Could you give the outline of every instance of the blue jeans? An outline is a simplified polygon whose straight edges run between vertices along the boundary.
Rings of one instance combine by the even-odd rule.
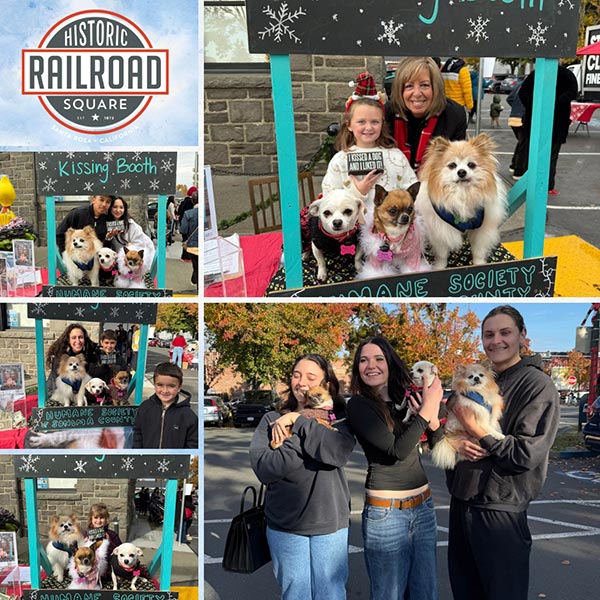
[[[365,505],[362,515],[362,525],[366,566],[370,581],[370,600],[437,600],[438,596],[437,582],[436,551],[437,525],[432,497],[413,509],[389,509]]]
[[[300,535],[274,530],[267,526],[267,537],[272,557],[275,576],[282,591],[282,600],[345,600],[346,594],[345,587],[348,575],[348,529],[344,528],[332,534],[318,535]]]
[[[175,364],[181,368],[182,366],[182,360],[184,351],[182,346],[177,346],[172,348],[171,363]]]

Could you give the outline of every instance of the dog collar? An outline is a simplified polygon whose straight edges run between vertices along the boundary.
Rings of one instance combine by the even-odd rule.
[[[381,262],[392,262],[393,258],[393,253],[390,248],[390,244],[395,244],[399,243],[402,244],[408,235],[414,231],[414,221],[409,227],[405,233],[397,238],[391,238],[386,233],[380,232],[376,232],[376,235],[382,238],[382,244],[378,249],[376,257]]]
[[[465,221],[460,221],[457,216],[442,207],[432,203],[434,209],[439,217],[444,221],[456,229],[464,233],[464,232],[481,227],[484,217],[484,208],[482,207],[478,209],[474,217]]]
[[[103,267],[100,263],[100,269],[105,272],[110,273],[111,275],[115,275],[119,272],[112,266],[107,268]]]
[[[482,395],[476,392],[468,392],[463,395],[486,409],[491,413],[492,408],[491,404],[484,399]]]
[[[92,269],[94,264],[95,258],[91,258],[87,263],[82,263],[77,261],[73,261],[76,266],[81,270],[84,271],[88,271]]]
[[[73,381],[65,377],[61,377],[61,381],[68,385],[72,388],[73,392],[76,393],[80,390],[81,386],[82,380],[77,380]]]
[[[320,219],[318,223],[319,230],[323,235],[327,237],[335,240],[341,243],[355,235],[358,230],[359,226],[357,223],[352,230],[338,234],[333,234],[323,229]]]
[[[134,279],[136,276],[136,274],[131,271],[130,272],[123,275],[129,279]]]
[[[63,551],[67,553],[70,558],[73,554],[71,547],[67,546],[60,542],[54,541],[53,540],[52,545],[52,546],[57,549]]]

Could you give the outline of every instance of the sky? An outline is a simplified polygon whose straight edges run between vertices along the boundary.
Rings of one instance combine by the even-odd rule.
[[[199,98],[198,89],[199,59],[198,34],[198,3],[194,0],[169,0],[165,2],[154,0],[100,0],[2,0],[2,17],[0,27],[3,51],[0,55],[0,79],[2,86],[0,93],[0,149],[31,149],[86,150],[120,146],[135,147],[196,146],[198,141],[198,114]],[[147,109],[132,125],[114,134],[82,136],[63,127],[47,114],[37,97],[21,95],[21,50],[37,48],[43,36],[59,20],[75,12],[96,8],[113,11],[133,20],[147,35],[154,48],[169,49],[170,91],[169,96],[155,96]]]
[[[546,302],[510,302],[523,315],[528,337],[531,341],[531,349],[537,352],[556,351],[569,351],[575,348],[576,336],[576,328],[581,325],[591,305],[589,302],[560,302],[555,300]],[[458,304],[461,308],[461,314],[471,309],[481,321],[490,310],[501,303],[497,302],[489,303],[462,302]],[[591,319],[588,318],[586,325],[591,327]],[[448,303],[449,308],[457,305]]]

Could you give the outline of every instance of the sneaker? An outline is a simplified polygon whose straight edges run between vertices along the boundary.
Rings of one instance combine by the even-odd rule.
[[[554,189],[548,191],[548,195],[556,196],[560,195],[560,192],[558,190]]]
[[[193,537],[190,535],[186,535],[186,541],[190,542],[193,541]]]

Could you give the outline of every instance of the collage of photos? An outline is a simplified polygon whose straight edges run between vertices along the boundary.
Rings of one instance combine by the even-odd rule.
[[[0,38],[0,268],[0,600],[198,600],[200,596],[203,495],[203,472],[198,407],[202,346],[198,275],[200,248],[198,228],[203,156],[199,143],[201,3],[189,0],[158,3],[153,0],[44,0],[27,3],[3,0]]]
[[[600,181],[595,163],[600,147],[600,9],[596,2],[370,2],[305,0],[204,2],[203,134],[204,218],[201,348],[203,359],[203,599],[362,600],[585,600],[598,592],[596,559],[600,544]]]

